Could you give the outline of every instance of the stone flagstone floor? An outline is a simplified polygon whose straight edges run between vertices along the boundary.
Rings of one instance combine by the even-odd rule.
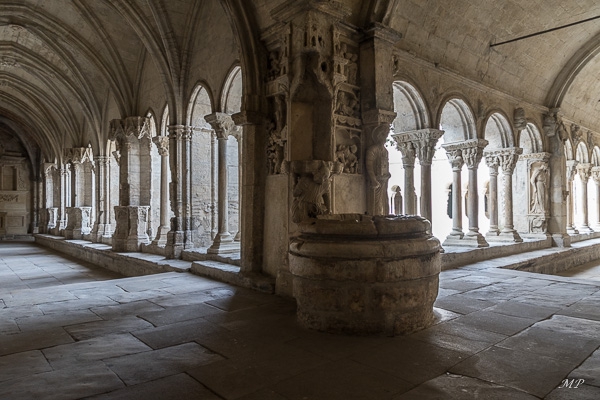
[[[493,268],[501,261],[442,272],[436,326],[404,337],[348,337],[308,331],[296,326],[293,302],[184,273],[175,272],[124,279],[112,273],[76,262],[28,242],[1,242],[0,247],[0,399],[242,399],[246,400],[457,399],[600,399],[600,280],[544,275]],[[580,380],[569,388],[559,388],[565,378]]]

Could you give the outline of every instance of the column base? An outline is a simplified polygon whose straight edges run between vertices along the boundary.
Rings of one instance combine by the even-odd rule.
[[[465,242],[464,246],[481,247],[489,247],[489,244],[481,233],[472,231],[468,231],[465,235],[462,240]]]
[[[224,234],[218,234],[215,239],[215,240],[210,248],[208,248],[207,253],[214,254],[227,254],[240,252],[240,242],[234,241],[232,236],[228,233]]]
[[[523,240],[520,236],[518,232],[514,230],[509,230],[511,231],[502,231],[498,236],[492,237],[486,237],[489,241],[494,242],[523,242]]]
[[[128,252],[136,252],[140,251],[141,245],[150,243],[146,232],[149,206],[115,206],[116,228],[113,236],[112,245],[113,251]]]
[[[593,233],[595,232],[592,228],[587,225],[584,225],[578,228],[579,233],[585,234],[589,233]]]
[[[464,233],[456,231],[452,231],[447,237],[443,243],[442,246],[462,246],[462,238],[464,237]]]
[[[91,241],[95,243],[101,243],[104,237],[112,237],[113,232],[111,224],[96,224],[93,229],[91,233]]]
[[[66,239],[72,239],[81,240],[84,235],[88,235],[91,231],[90,221],[91,207],[69,207],[67,209],[68,223],[64,230],[64,235]]]
[[[570,235],[574,235],[579,234],[579,231],[574,227],[567,227],[566,232]]]
[[[496,228],[497,229],[491,229],[485,234],[486,239],[490,238],[491,239],[498,237],[500,234],[500,230]]]
[[[167,234],[167,242],[165,246],[165,257],[171,259],[179,259],[184,249],[184,231],[169,231]]]
[[[552,241],[554,246],[559,247],[571,247],[571,238],[568,234],[560,233],[555,233],[557,234],[552,234]]]
[[[168,233],[171,227],[167,226],[159,226],[158,228],[156,237],[154,239],[151,244],[153,245],[160,246],[164,246],[167,244],[168,238]]]

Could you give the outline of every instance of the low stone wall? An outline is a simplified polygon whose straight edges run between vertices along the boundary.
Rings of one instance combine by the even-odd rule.
[[[181,272],[189,270],[191,263],[178,260],[165,260],[162,256],[139,253],[119,253],[113,252],[111,246],[79,240],[67,240],[62,237],[43,234],[34,235],[36,243],[78,259],[121,274],[127,276],[140,276],[165,272]],[[182,267],[176,267],[173,265],[179,265]]]
[[[521,243],[514,243],[499,245],[494,244],[489,247],[481,248],[461,248],[457,250],[448,248],[447,252],[443,253],[441,259],[441,270],[446,270],[460,267],[466,265],[495,258],[534,251],[552,247],[552,240],[549,236],[549,238],[537,240],[526,239]]]
[[[592,261],[600,259],[600,239],[591,239],[583,242],[578,242],[571,247],[567,248],[556,248],[548,249],[548,253],[544,254],[532,259],[529,259],[509,265],[503,268],[546,274],[556,274]]]
[[[369,216],[357,214],[332,215],[327,219],[316,219],[299,224],[300,236],[291,241],[289,255],[290,271],[293,275],[293,293],[298,305],[298,321],[302,325],[309,328],[337,333],[362,334],[383,333],[393,335],[408,333],[429,326],[433,320],[433,303],[437,297],[440,268],[440,242],[426,232],[431,224],[423,218],[414,216]]]

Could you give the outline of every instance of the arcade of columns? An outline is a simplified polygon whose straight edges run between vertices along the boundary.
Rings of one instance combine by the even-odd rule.
[[[307,218],[325,214],[348,212],[382,214],[381,192],[387,197],[386,157],[375,131],[382,126],[389,126],[395,116],[391,90],[397,65],[391,60],[398,34],[380,26],[361,34],[339,22],[343,16],[332,10],[276,11],[303,28],[292,33],[289,23],[265,33],[263,38],[269,51],[266,90],[268,117],[243,112],[233,116],[219,112],[204,116],[215,132],[218,145],[217,232],[207,253],[226,254],[243,250],[242,227],[261,214],[255,212],[257,194],[240,189],[240,229],[230,233],[227,141],[232,135],[239,143],[239,171],[242,178],[242,131],[264,133],[267,183],[265,206],[265,226],[279,219],[286,221],[277,229],[271,227],[266,242],[286,241],[295,231],[295,224]],[[44,181],[46,218],[42,231],[100,242],[111,242],[115,251],[150,251],[176,258],[193,246],[192,183],[191,177],[193,129],[183,125],[168,125],[168,136],[150,136],[147,117],[133,117],[111,121],[111,139],[118,149],[113,155],[91,155],[91,148],[66,149],[62,164],[44,164]],[[523,235],[552,235],[557,243],[568,245],[568,234],[593,232],[588,220],[587,182],[591,176],[596,184],[597,200],[600,193],[600,167],[564,156],[565,136],[559,132],[562,123],[556,115],[547,114],[556,120],[553,128],[544,130],[553,151],[526,154],[518,147],[487,149],[488,141],[480,138],[443,143],[452,172],[452,228],[443,245],[483,247],[494,241],[521,242]],[[431,167],[435,149],[444,132],[433,127],[392,135],[402,156],[405,178],[403,210],[405,214],[418,214],[432,220],[433,195],[441,188],[431,188]],[[160,221],[155,237],[149,237],[150,175],[148,168],[152,143],[159,150],[161,170],[160,191]],[[489,203],[490,230],[484,234],[479,231],[479,212],[478,169],[483,159],[490,172]],[[574,225],[573,182],[576,173],[582,181],[581,206],[583,222],[576,230]],[[515,202],[527,202],[528,229],[519,233],[514,224]],[[111,156],[118,161],[119,205],[111,204]],[[519,163],[525,164],[527,191],[515,197],[513,179]],[[467,227],[463,226],[463,201],[461,175],[464,166],[468,170]],[[414,183],[415,160],[420,164],[421,189],[418,211]],[[282,213],[270,203],[277,193],[288,193]],[[270,262],[280,265],[281,259]]]
[[[169,126],[170,136],[151,136],[148,117],[129,117],[122,120],[112,120],[110,140],[114,142],[117,150],[110,156],[93,156],[91,147],[66,149],[64,153],[65,164],[44,163],[42,187],[46,195],[42,206],[46,211],[39,231],[63,236],[68,239],[84,239],[96,242],[111,243],[114,251],[146,251],[178,258],[183,248],[191,248],[191,220],[190,178],[192,127]],[[241,166],[241,147],[242,129],[234,124],[231,116],[223,113],[215,113],[205,117],[213,126],[219,143],[217,212],[218,216],[218,231],[208,251],[215,254],[240,252],[240,232],[229,233],[228,164],[227,143],[230,135],[240,143],[237,164]],[[150,237],[150,213],[151,147],[154,143],[160,158],[160,221],[154,237]],[[180,168],[176,165],[175,174],[178,182],[184,182],[182,195],[169,188],[170,154],[169,148],[174,146],[185,155],[186,166]],[[115,157],[118,173],[118,182],[111,182],[111,157]],[[111,190],[118,190],[118,205],[110,204]],[[170,205],[177,204],[174,210],[181,220],[174,218],[170,220]],[[181,232],[173,231],[172,227],[182,227]],[[172,200],[182,198],[181,206]]]

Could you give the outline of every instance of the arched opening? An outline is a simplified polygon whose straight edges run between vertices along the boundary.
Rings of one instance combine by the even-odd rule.
[[[576,177],[573,182],[573,200],[574,216],[573,221],[579,233],[590,233],[589,222],[589,193],[594,193],[593,180],[590,179],[591,173],[591,166],[588,148],[584,141],[580,141],[575,148],[575,161],[577,161],[576,170]]]
[[[208,92],[203,85],[198,84],[192,93],[188,109],[188,124],[193,130],[191,152],[192,164],[191,168],[192,222],[192,227],[195,232],[194,236],[194,247],[209,247],[217,232],[217,160],[216,138],[214,132],[204,118],[213,111],[212,102]]]
[[[232,137],[228,138],[227,143],[228,203],[229,232],[234,236],[234,240],[239,242],[241,239],[241,191],[243,160],[242,148],[243,138],[243,127],[240,127],[234,131]],[[225,113],[231,115],[241,111],[242,95],[242,72],[240,67],[236,66],[231,71],[223,87],[221,104]]]
[[[415,148],[415,141],[418,137],[417,131],[422,130],[429,127],[429,115],[422,97],[415,87],[406,81],[395,81],[393,85],[394,110],[396,114],[386,144],[389,155],[389,166],[390,178],[388,188],[388,198],[402,198],[402,207],[394,207],[394,203],[390,201],[390,212],[394,212],[396,208],[402,209],[404,214],[423,214],[419,207],[419,196],[421,192],[421,169],[417,167],[417,156]]]
[[[468,174],[466,166],[462,165],[459,174],[461,183],[459,192],[455,193],[453,186],[453,175],[452,166],[446,150],[441,145],[453,145],[477,138],[475,120],[472,111],[464,100],[457,98],[452,98],[444,103],[439,114],[439,129],[444,131],[441,143],[436,148],[432,163],[432,188],[450,188],[450,191],[434,196],[433,213],[432,217],[436,222],[433,226],[433,235],[442,239],[450,234],[458,233],[459,229],[464,232],[468,227],[467,208],[469,192],[468,183]],[[460,202],[460,216],[453,214],[453,207],[459,206],[454,204],[455,200]],[[479,208],[483,210],[484,201],[479,201]]]

